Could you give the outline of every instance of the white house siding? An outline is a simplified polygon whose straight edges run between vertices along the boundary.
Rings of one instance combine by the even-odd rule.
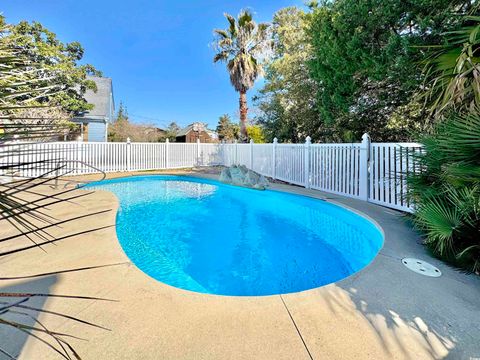
[[[88,125],[88,141],[91,142],[103,142],[107,141],[106,137],[106,124],[104,123],[94,122],[90,122]]]

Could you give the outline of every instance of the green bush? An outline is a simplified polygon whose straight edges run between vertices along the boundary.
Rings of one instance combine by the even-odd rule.
[[[413,216],[414,222],[418,229],[424,233],[426,238],[425,242],[435,255],[457,266],[476,273],[480,273],[480,116],[477,110],[468,115],[462,115],[452,114],[431,133],[420,140],[424,145],[424,151],[417,156],[418,165],[417,172],[408,176],[410,195],[417,206]]]

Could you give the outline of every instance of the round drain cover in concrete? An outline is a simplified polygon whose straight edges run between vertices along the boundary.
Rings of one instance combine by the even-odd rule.
[[[419,274],[432,277],[440,277],[442,273],[439,269],[432,265],[422,260],[413,258],[404,258],[403,260],[402,258],[402,263],[409,269]]]

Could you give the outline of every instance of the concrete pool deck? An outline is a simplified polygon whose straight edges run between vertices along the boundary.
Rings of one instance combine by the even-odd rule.
[[[27,292],[92,296],[118,300],[114,302],[56,298],[36,299],[31,302],[46,310],[62,312],[113,329],[106,331],[42,313],[37,318],[52,329],[89,339],[71,341],[83,359],[343,359],[480,359],[480,277],[464,274],[431,257],[421,243],[421,239],[411,228],[399,212],[364,202],[289,185],[273,184],[271,188],[319,198],[345,205],[363,213],[375,220],[385,231],[385,243],[379,254],[367,268],[337,283],[299,293],[261,297],[230,297],[201,294],[175,288],[154,280],[130,264],[117,241],[114,226],[118,202],[113,194],[102,191],[51,208],[51,214],[60,220],[107,209],[112,211],[96,216],[83,218],[51,231],[58,235],[107,226],[101,230],[80,235],[45,246],[46,252],[36,249],[0,258],[1,276],[18,276],[72,268],[106,264],[123,263],[115,266],[32,279],[0,282],[1,291]],[[60,358],[37,339],[27,338],[16,330],[0,327],[1,347],[22,359],[55,359]],[[400,261],[405,257],[421,258],[440,268],[443,274],[438,279],[422,276],[407,269]],[[14,230],[3,219],[0,223],[0,239]],[[194,175],[213,179],[216,175],[201,172]],[[112,174],[108,177],[128,176],[124,174]],[[46,185],[44,192],[54,192]]]

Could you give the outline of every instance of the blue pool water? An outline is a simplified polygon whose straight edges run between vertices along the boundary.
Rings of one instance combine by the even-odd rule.
[[[89,188],[111,191],[119,198],[120,206],[117,216],[117,236],[124,251],[134,264],[144,272],[157,280],[176,287],[204,293],[226,295],[268,295],[295,292],[317,287],[340,280],[368,265],[378,252],[383,243],[383,236],[376,226],[366,219],[338,206],[316,199],[269,190],[261,191],[231,186],[208,180],[189,177],[152,175],[114,179],[88,185]]]

